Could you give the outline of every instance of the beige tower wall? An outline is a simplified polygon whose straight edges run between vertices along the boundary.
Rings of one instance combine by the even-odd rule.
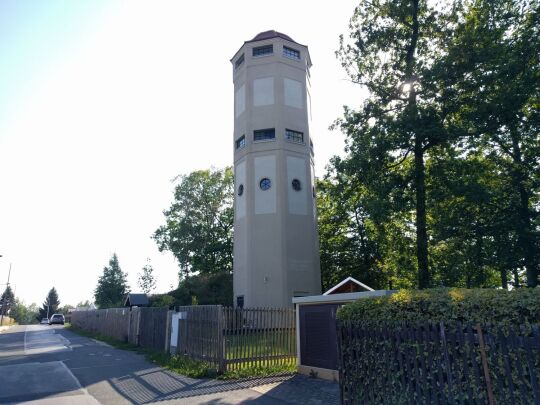
[[[283,307],[292,306],[292,297],[297,296],[321,294],[319,251],[315,203],[313,192],[313,162],[308,119],[308,71],[311,64],[307,47],[277,37],[266,40],[245,43],[233,58],[235,114],[234,136],[235,194],[234,253],[234,285],[235,305],[239,296],[243,296],[244,307]],[[275,139],[254,142],[254,130],[275,128]],[[286,129],[303,132],[304,143],[294,143],[284,138]],[[252,57],[252,48],[273,44],[273,55]],[[283,45],[300,51],[301,60],[293,60],[282,55]],[[269,178],[272,184],[269,190],[261,190],[259,183],[262,178]],[[295,191],[291,185],[293,179],[300,180],[301,190]],[[236,141],[245,135],[245,147],[237,148]],[[245,62],[235,69],[235,62],[243,53]],[[238,195],[240,185],[244,185],[242,195]]]

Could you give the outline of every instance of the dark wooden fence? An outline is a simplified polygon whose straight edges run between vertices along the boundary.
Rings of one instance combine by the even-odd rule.
[[[168,350],[167,345],[169,331],[167,323],[168,321],[168,308],[138,308],[140,315],[139,324],[137,325],[139,337],[138,345],[142,347],[156,349],[154,350],[166,351]]]
[[[293,309],[244,309],[226,308],[219,306],[190,306],[177,308],[180,315],[178,331],[177,353],[195,359],[205,361],[215,366],[221,372],[255,366],[271,366],[291,364],[296,364],[296,342],[295,313]]]
[[[452,324],[403,324],[389,327],[338,321],[339,373],[342,403],[347,404],[525,404],[540,404],[540,334],[538,326],[504,327],[500,326]]]
[[[76,311],[72,312],[72,325],[77,328],[94,333],[109,337],[124,342],[128,342],[143,347],[164,351],[168,351],[168,324],[169,312],[167,308],[137,308],[114,308],[97,310],[81,311]]]
[[[295,311],[291,309],[240,309],[201,305],[177,307],[176,314],[166,308],[122,308],[72,312],[72,323],[76,328],[95,333],[139,346],[167,352],[172,344],[176,353],[197,360],[204,361],[212,365],[220,372],[254,366],[296,365],[296,340]],[[176,341],[170,343],[172,324],[172,319],[176,319]]]
[[[80,329],[105,336],[122,341],[127,341],[128,335],[128,325],[130,321],[130,308],[109,308],[111,309],[106,309],[83,311],[72,311],[71,320],[72,325]]]
[[[223,368],[223,336],[221,332],[223,327],[223,320],[221,315],[222,307],[218,305],[202,305],[200,306],[186,306],[178,307],[177,311],[180,315],[178,322],[178,339],[176,343],[176,353],[197,360],[204,361],[212,365],[219,370]]]

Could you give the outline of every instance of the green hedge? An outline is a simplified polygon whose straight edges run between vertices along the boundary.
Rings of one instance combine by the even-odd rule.
[[[390,296],[360,299],[341,308],[338,313],[338,319],[366,322],[439,322],[463,322],[512,325],[540,323],[540,288],[531,289],[527,288],[517,289],[512,291],[493,289],[453,289],[402,290]]]

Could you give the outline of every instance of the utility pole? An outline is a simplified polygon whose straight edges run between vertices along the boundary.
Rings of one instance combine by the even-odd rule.
[[[5,311],[5,305],[6,295],[4,295],[2,302],[2,307],[0,317],[0,326],[2,326],[3,322],[4,315]],[[7,282],[5,291],[7,291],[8,286],[9,288],[9,283],[11,270],[12,264],[10,263]]]

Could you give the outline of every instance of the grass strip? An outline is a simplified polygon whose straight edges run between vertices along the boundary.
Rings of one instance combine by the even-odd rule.
[[[133,351],[144,356],[147,361],[188,377],[194,378],[215,377],[216,375],[215,370],[207,363],[190,359],[183,356],[173,355],[155,350],[146,348],[139,347],[130,343],[120,341],[103,335],[82,330],[71,325],[66,325],[66,329],[83,336],[101,341],[108,344],[113,347],[119,349]]]
[[[208,363],[191,359],[184,356],[171,354],[137,346],[130,343],[124,342],[96,333],[85,331],[66,323],[65,328],[82,336],[101,341],[115,348],[119,349],[132,351],[144,355],[146,360],[150,362],[185,376],[193,378],[215,378],[223,380],[230,380],[243,378],[262,377],[288,374],[292,374],[296,372],[296,362],[292,361],[282,365],[256,366],[246,366],[239,369],[229,371],[218,375],[214,367]]]

